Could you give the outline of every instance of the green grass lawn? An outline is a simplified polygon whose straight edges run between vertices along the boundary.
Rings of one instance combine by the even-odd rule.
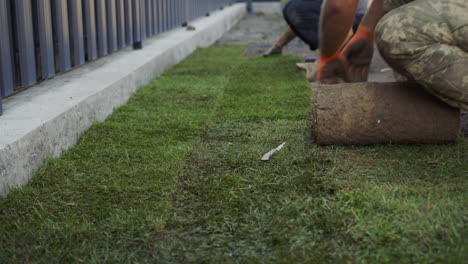
[[[463,263],[467,250],[467,209],[468,141],[463,139],[452,145],[397,145],[358,147],[317,147],[311,138],[310,103],[312,94],[302,72],[295,68],[296,58],[287,56],[272,58],[245,58],[243,46],[226,46],[201,49],[136,93],[127,104],[119,108],[104,122],[94,125],[81,139],[79,143],[57,159],[50,159],[27,186],[15,190],[6,199],[0,200],[0,263],[25,262],[57,263],[72,262],[98,263],[109,262],[199,263]],[[286,140],[286,146],[267,162],[260,161],[262,155]]]

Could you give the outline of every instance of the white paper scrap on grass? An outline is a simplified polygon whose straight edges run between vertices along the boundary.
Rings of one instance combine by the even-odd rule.
[[[286,142],[284,142],[276,148],[269,151],[268,153],[264,154],[262,158],[260,159],[263,161],[268,161],[273,154],[278,151],[282,149],[284,146]]]

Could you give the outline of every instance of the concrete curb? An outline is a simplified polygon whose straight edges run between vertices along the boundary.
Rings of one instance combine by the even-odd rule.
[[[4,101],[4,115],[0,117],[0,196],[6,196],[12,188],[26,184],[35,172],[42,166],[45,159],[50,156],[56,157],[76,143],[81,135],[95,122],[102,121],[113,112],[115,108],[125,103],[136,90],[164,72],[169,67],[179,62],[194,51],[198,47],[205,47],[211,45],[240,20],[245,14],[245,4],[236,4],[221,11],[212,12],[210,17],[202,18],[191,23],[197,30],[188,32],[185,28],[176,29],[144,42],[144,49],[136,51],[128,49],[106,57],[48,81],[43,84],[25,91]]]

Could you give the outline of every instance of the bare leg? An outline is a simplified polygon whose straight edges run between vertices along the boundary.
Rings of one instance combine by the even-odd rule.
[[[264,53],[264,56],[278,55],[282,53],[282,50],[284,46],[285,46],[297,36],[295,34],[290,27],[288,27],[278,40],[274,46],[270,48],[267,52]]]

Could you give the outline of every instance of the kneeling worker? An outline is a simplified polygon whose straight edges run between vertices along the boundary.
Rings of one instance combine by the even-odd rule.
[[[353,23],[358,0],[325,0],[322,11],[320,30],[320,54],[317,78],[319,82],[327,84],[336,83],[341,79],[347,82],[360,82],[367,81],[368,71],[373,55],[374,35],[380,52],[389,65],[398,73],[404,76],[409,80],[420,84],[429,92],[452,106],[463,109],[468,110],[468,0],[374,0],[355,35],[342,50],[341,46]],[[336,23],[324,23],[324,21],[340,21]]]

